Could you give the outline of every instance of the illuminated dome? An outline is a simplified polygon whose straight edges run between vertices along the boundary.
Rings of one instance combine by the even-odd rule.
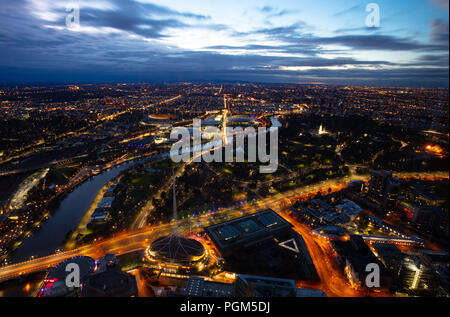
[[[181,264],[189,264],[193,262],[197,262],[204,258],[205,254],[206,254],[205,249],[201,243],[195,240],[173,235],[169,235],[157,239],[149,246],[147,254],[152,259],[168,263]]]

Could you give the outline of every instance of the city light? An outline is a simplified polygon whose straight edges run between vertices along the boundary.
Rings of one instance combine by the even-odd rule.
[[[302,307],[302,298],[321,297],[362,298],[376,305],[378,298],[449,298],[449,181],[448,0],[387,1],[353,4],[342,1],[211,1],[103,0],[61,4],[53,0],[2,1],[0,12],[0,236],[0,297],[154,297],[148,304],[164,303],[164,312],[181,311],[178,301],[184,301],[184,310],[212,313],[254,310],[262,303],[280,317],[279,307]],[[198,297],[228,298],[221,302],[196,303]]]

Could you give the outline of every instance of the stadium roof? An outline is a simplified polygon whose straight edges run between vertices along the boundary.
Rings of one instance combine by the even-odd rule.
[[[290,229],[292,225],[270,209],[264,211],[238,218],[222,223],[206,227],[205,230],[220,252],[224,257],[232,249],[245,247],[262,240],[272,238],[274,234],[284,230]]]
[[[202,244],[194,239],[190,239],[179,236],[174,235],[170,235],[159,238],[153,242],[150,246],[150,251],[156,258],[161,260],[166,261],[177,263],[181,263],[190,262],[196,258],[201,257],[205,254],[205,250]]]

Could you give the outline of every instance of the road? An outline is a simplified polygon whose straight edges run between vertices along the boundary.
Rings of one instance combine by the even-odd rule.
[[[75,256],[84,255],[98,258],[107,253],[123,254],[143,249],[152,241],[158,237],[171,233],[176,226],[180,232],[188,232],[193,228],[198,228],[222,222],[229,219],[256,212],[269,208],[277,210],[282,207],[287,207],[300,196],[309,195],[313,195],[318,192],[328,192],[328,188],[332,188],[333,191],[339,190],[345,187],[347,179],[343,179],[338,181],[325,181],[312,186],[308,186],[292,190],[288,192],[265,198],[256,203],[246,203],[236,208],[228,209],[223,209],[213,213],[204,214],[200,216],[174,221],[168,224],[155,225],[130,232],[125,232],[112,238],[72,250],[55,254],[45,257],[34,259],[26,262],[0,267],[0,281],[52,267],[66,259]]]
[[[321,241],[320,238],[315,238],[312,234],[312,230],[307,226],[296,221],[286,213],[282,213],[284,218],[294,225],[293,230],[300,234],[304,240],[314,264],[320,279],[320,283],[297,282],[297,287],[305,287],[319,289],[325,292],[330,297],[361,297],[366,295],[365,293],[352,288],[341,270],[337,268],[332,259],[328,256],[331,252],[331,245],[325,240]]]
[[[178,170],[158,191],[153,197],[159,199],[162,193],[168,191],[174,180],[183,175],[186,167],[194,162],[196,158],[197,158],[211,151],[214,151],[227,145],[228,141],[227,141],[230,137],[234,137],[238,135],[246,135],[252,132],[243,131],[241,132],[236,131],[231,134],[226,134],[226,120],[227,116],[225,114],[228,112],[226,104],[226,98],[224,97],[225,110],[224,113],[224,125],[222,133],[222,141],[218,145],[211,149],[209,148],[200,152],[194,153],[188,162],[185,162]],[[153,203],[152,204],[153,199],[150,199],[139,212],[133,223],[130,228],[132,230],[136,230],[142,228],[146,225],[147,219],[154,208]],[[193,147],[191,147],[189,152],[193,152]],[[171,153],[166,153],[168,156]]]
[[[123,232],[111,238],[78,248],[73,250],[57,253],[44,257],[38,258],[23,262],[6,266],[0,267],[0,281],[6,280],[41,270],[45,270],[58,264],[66,259],[76,256],[88,256],[97,259],[109,253],[113,253],[119,255],[145,249],[149,243],[159,237],[172,233],[176,226],[181,233],[190,231],[192,226],[189,219],[184,219],[144,228],[133,232]],[[232,214],[237,214],[236,210],[231,210],[225,209],[215,215],[214,219],[208,216],[203,217],[204,223],[210,224],[222,222],[227,219]]]
[[[26,146],[11,154],[4,158],[0,158],[0,165],[7,163],[14,160],[22,159],[34,153],[36,153],[42,150],[41,146],[46,144],[49,142],[44,142],[44,140],[40,140],[32,144]],[[84,127],[76,131],[67,132],[53,137],[54,141],[58,140],[63,141],[66,137],[75,138],[91,128],[97,125],[101,124],[106,121],[111,121],[124,114],[131,111],[128,109],[112,114],[103,116],[96,121],[92,126],[88,127]],[[179,99],[183,97],[182,95],[176,95],[178,96],[161,101],[157,103],[148,105],[139,110],[147,110],[152,107],[160,105],[166,104]],[[0,176],[5,176],[18,173],[29,170],[30,169],[18,169],[14,171],[5,171],[1,172]],[[37,169],[50,166],[59,162],[60,161],[53,161],[45,164],[41,166],[33,167],[31,170]],[[66,157],[63,161],[68,159]]]
[[[330,246],[326,241],[322,241],[312,235],[309,227],[299,223],[286,212],[287,207],[291,206],[299,197],[309,197],[319,193],[326,194],[343,189],[350,180],[367,180],[368,177],[353,175],[339,179],[326,181],[313,185],[301,187],[265,198],[256,203],[246,203],[237,208],[225,209],[216,212],[181,220],[174,220],[170,223],[150,226],[146,226],[146,220],[153,207],[151,201],[142,209],[132,227],[133,231],[121,233],[111,238],[75,249],[16,264],[0,267],[0,281],[17,277],[34,272],[48,269],[69,258],[82,255],[89,256],[97,259],[108,253],[119,255],[141,250],[147,247],[150,242],[161,236],[172,233],[176,226],[180,233],[191,231],[192,227],[199,228],[269,208],[277,212],[292,224],[294,228],[304,239],[321,281],[315,284],[309,284],[302,282],[298,282],[298,287],[309,287],[321,289],[329,296],[351,297],[368,295],[366,293],[352,288],[341,271],[335,265],[329,256]],[[401,177],[430,178],[448,177],[448,173],[402,173],[396,175]],[[85,172],[74,178],[69,187],[78,183],[86,177]],[[107,168],[119,163],[127,161],[128,157],[124,156],[105,166]],[[176,178],[183,174],[187,162],[183,165],[172,178]],[[109,116],[102,120],[112,120]],[[60,188],[62,192],[68,188]],[[171,180],[166,185],[171,186]],[[176,100],[179,96],[168,101]],[[162,188],[159,192],[161,192],[166,188]]]
[[[154,208],[153,203],[153,199],[150,199],[144,206],[139,213],[132,225],[130,230],[135,230],[145,227],[147,219],[151,212]],[[160,199],[162,193],[168,191],[172,185],[173,181],[177,178],[181,176],[184,172],[187,164],[185,162],[178,170],[158,191],[153,197],[157,199]]]
[[[328,296],[349,297],[358,297],[370,295],[366,292],[352,288],[341,270],[337,268],[330,256],[331,248],[329,243],[313,235],[309,227],[298,222],[287,212],[288,208],[298,199],[312,196],[318,193],[329,193],[329,189],[333,192],[341,190],[346,187],[347,182],[356,177],[350,176],[341,179],[326,181],[313,185],[299,188],[262,199],[256,202],[248,202],[234,208],[222,209],[216,212],[211,212],[186,219],[174,220],[170,223],[150,226],[131,232],[123,232],[111,238],[72,250],[51,255],[16,264],[0,267],[0,282],[34,272],[48,269],[69,258],[82,255],[97,259],[108,253],[114,253],[118,255],[124,254],[145,249],[156,238],[172,233],[175,227],[182,234],[190,233],[192,229],[197,230],[210,225],[270,208],[278,213],[293,225],[293,229],[303,237],[321,281],[317,283],[296,282],[298,287],[308,287],[323,290]],[[370,296],[390,296],[385,293],[371,293]]]

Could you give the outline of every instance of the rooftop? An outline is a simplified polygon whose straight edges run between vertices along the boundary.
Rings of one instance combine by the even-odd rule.
[[[234,285],[232,284],[222,283],[218,282],[208,281],[203,278],[197,277],[190,277],[187,285],[185,291],[185,295],[188,296],[211,297],[230,297],[234,296]]]
[[[245,245],[253,242],[257,242],[266,237],[272,237],[272,234],[281,230],[288,229],[293,226],[272,210],[269,209],[264,211],[238,218],[222,223],[204,228],[208,235],[217,247],[221,253],[226,249]]]
[[[99,273],[89,276],[83,286],[83,290],[82,292],[83,296],[92,297],[98,297],[96,296],[105,297],[129,297],[137,295],[137,289],[136,280],[134,276],[130,274],[123,272],[119,270],[107,270],[107,271]]]

